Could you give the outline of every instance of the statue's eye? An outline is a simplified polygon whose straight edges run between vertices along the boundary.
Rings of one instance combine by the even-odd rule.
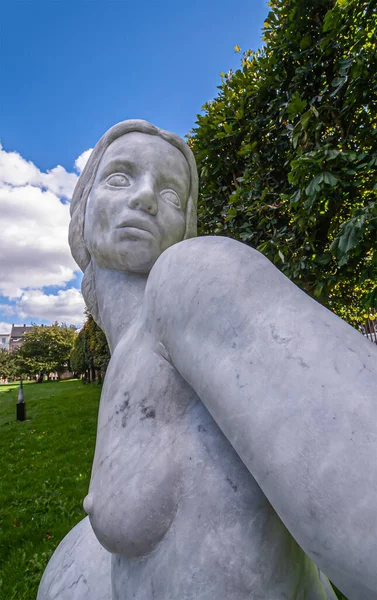
[[[130,185],[130,181],[128,177],[124,174],[120,173],[114,173],[107,177],[106,182],[110,185],[114,187],[127,187]]]
[[[178,207],[181,207],[181,204],[180,199],[178,195],[174,190],[169,189],[161,191],[161,195],[164,200],[173,204]]]

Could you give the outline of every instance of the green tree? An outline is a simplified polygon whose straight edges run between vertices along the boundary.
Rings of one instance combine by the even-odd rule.
[[[205,105],[189,140],[197,160],[201,182],[198,216],[200,233],[227,235],[246,242],[260,250],[297,284],[321,302],[352,323],[360,322],[377,308],[377,205],[376,201],[377,185],[377,9],[375,1],[343,0],[271,0],[269,13],[264,26],[264,46],[262,50],[244,52],[239,71],[224,74],[217,98]]]
[[[110,358],[110,352],[105,334],[102,329],[98,326],[89,312],[87,312],[87,319],[84,326],[86,328],[88,337],[89,345],[93,358],[93,368],[105,374]]]
[[[101,328],[97,325],[90,313],[86,310],[86,320],[83,327],[78,335],[73,349],[71,353],[71,362],[73,370],[80,374],[85,374],[87,379],[95,380],[96,371],[100,373],[100,377],[105,374],[110,358],[110,352],[105,335]]]
[[[43,381],[43,376],[56,371],[60,373],[71,366],[69,365],[70,354],[76,338],[76,327],[63,325],[59,326],[57,322],[50,326],[40,326],[34,325],[32,331],[24,335],[24,342],[17,354],[17,358],[24,373],[37,374],[41,375],[39,381]]]
[[[17,362],[17,353],[11,353],[5,350],[0,350],[0,377],[4,379],[14,378],[15,376],[19,375],[19,366]]]
[[[73,348],[72,348],[70,356],[70,361],[71,367],[74,373],[79,374],[84,374],[91,369],[90,358],[90,351],[85,329],[83,328],[78,334]]]

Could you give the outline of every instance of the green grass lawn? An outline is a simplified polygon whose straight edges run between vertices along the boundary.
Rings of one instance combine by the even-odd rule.
[[[60,541],[73,526],[85,516],[82,506],[88,487],[94,450],[98,407],[101,388],[95,385],[86,385],[76,380],[38,384],[26,383],[24,387],[27,421],[22,423],[15,420],[18,384],[0,385],[0,600],[35,600],[40,579],[48,561]],[[339,599],[346,599],[339,592]]]
[[[85,515],[81,504],[87,492],[94,449],[98,406],[101,388],[95,385],[84,385],[80,380],[37,384],[31,381],[24,386],[27,422],[15,421],[18,384],[0,385],[0,600],[35,600],[40,579],[47,563],[57,545],[68,531]]]

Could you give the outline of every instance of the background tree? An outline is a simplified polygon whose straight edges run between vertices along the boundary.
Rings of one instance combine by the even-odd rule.
[[[110,359],[110,352],[105,335],[101,328],[96,324],[90,313],[86,310],[86,320],[84,325],[78,335],[73,349],[71,353],[71,362],[73,370],[79,374],[85,374],[86,379],[93,381],[98,373],[100,380],[105,373]]]
[[[20,374],[20,368],[17,361],[17,353],[15,352],[12,353],[5,350],[0,350],[0,378],[6,379],[10,379],[15,377]]]
[[[83,327],[78,334],[73,348],[72,348],[70,356],[70,361],[71,367],[74,373],[78,375],[87,374],[87,378],[89,378],[89,371],[91,367],[90,356],[90,350],[85,329]]]
[[[59,374],[70,367],[69,361],[71,352],[77,335],[75,327],[63,325],[59,326],[57,322],[50,326],[40,326],[34,325],[32,331],[24,335],[24,342],[17,354],[17,359],[21,366],[22,372],[32,374],[39,374],[39,381],[43,381],[43,376],[55,371]]]
[[[359,323],[377,307],[377,202],[377,67],[376,52],[377,6],[374,1],[346,0],[270,0],[270,11],[264,26],[264,46],[261,51],[244,51],[239,71],[224,73],[218,96],[205,105],[189,140],[197,160],[201,181],[198,216],[200,234],[223,234],[246,242],[260,250],[297,284],[351,323]]]
[[[90,350],[91,350],[93,358],[93,367],[101,373],[105,374],[110,358],[110,352],[105,334],[102,329],[98,326],[89,312],[87,312],[87,319],[85,323],[85,327],[87,331]]]

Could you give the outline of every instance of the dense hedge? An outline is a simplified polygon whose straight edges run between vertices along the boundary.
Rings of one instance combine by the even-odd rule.
[[[197,158],[201,180],[199,207],[199,232],[203,235],[213,234],[230,236],[250,244],[265,254],[289,277],[317,299],[351,322],[360,322],[377,307],[377,226],[377,77],[376,42],[377,10],[375,1],[345,0],[271,0],[268,18],[264,25],[264,48],[255,52],[248,50],[243,54],[239,71],[224,74],[217,98],[205,105],[188,140]]]

